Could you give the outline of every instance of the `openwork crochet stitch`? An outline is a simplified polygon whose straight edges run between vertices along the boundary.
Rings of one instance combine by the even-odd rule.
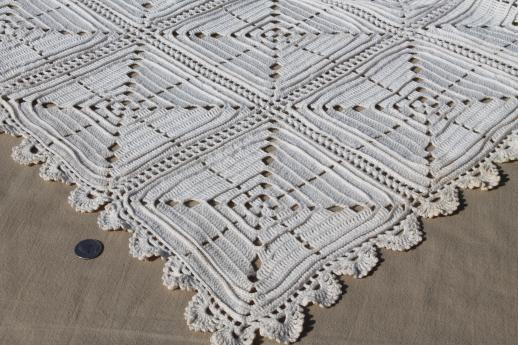
[[[187,308],[186,319],[192,330],[214,332],[210,342],[219,345],[250,345],[257,334],[288,343],[299,338],[304,323],[303,306],[312,303],[330,307],[343,292],[336,276],[345,274],[363,278],[378,263],[378,248],[406,251],[422,241],[420,218],[451,214],[459,205],[459,188],[491,189],[499,184],[498,163],[518,158],[518,1],[507,0],[0,0],[0,130],[25,138],[12,154],[22,164],[42,163],[41,178],[77,185],[68,200],[80,212],[100,211],[99,224],[105,230],[129,230],[131,255],[141,259],[159,256],[165,260],[163,282],[169,289],[197,289],[197,293]]]

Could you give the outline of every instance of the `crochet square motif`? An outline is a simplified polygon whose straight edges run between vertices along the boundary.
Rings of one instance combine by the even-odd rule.
[[[186,319],[192,330],[213,332],[212,344],[250,345],[257,334],[283,342],[297,341],[304,323],[302,307],[310,303],[331,307],[343,292],[336,276],[345,274],[363,278],[377,264],[379,248],[405,251],[422,241],[420,218],[451,214],[458,206],[458,189],[466,188],[492,189],[500,183],[496,164],[518,158],[518,5],[515,1],[477,0],[412,0],[408,1],[356,0],[17,0],[0,2],[0,131],[25,137],[12,156],[23,165],[41,163],[41,178],[77,185],[68,199],[79,212],[99,212],[99,225],[106,230],[129,230],[131,255],[141,259],[159,256],[165,260],[163,282],[169,289],[197,289],[197,293],[187,308]]]

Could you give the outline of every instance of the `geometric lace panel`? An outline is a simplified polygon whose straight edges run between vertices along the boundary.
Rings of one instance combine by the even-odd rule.
[[[496,188],[500,179],[496,164],[518,158],[518,5],[517,1],[477,0],[193,0],[17,0],[0,2],[0,130],[25,138],[13,151],[13,158],[24,164],[42,163],[41,177],[77,185],[68,200],[80,212],[99,211],[99,225],[106,230],[126,229],[131,232],[130,252],[139,259],[161,256],[165,261],[163,280],[166,287],[198,290],[185,313],[191,329],[213,332],[212,344],[250,344],[257,334],[284,342],[297,341],[303,326],[302,306],[312,303],[330,307],[342,294],[337,275],[365,276],[378,263],[378,249],[409,250],[423,239],[419,218],[451,214],[458,206],[459,188]]]

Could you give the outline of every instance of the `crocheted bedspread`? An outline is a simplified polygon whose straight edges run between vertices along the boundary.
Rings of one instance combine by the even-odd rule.
[[[343,293],[338,275],[366,276],[377,263],[379,248],[406,251],[422,241],[420,218],[452,214],[459,205],[459,188],[491,189],[499,184],[499,168],[494,164],[518,158],[518,1],[485,0],[0,0],[0,131],[24,137],[22,143],[13,149],[13,157],[22,164],[42,163],[40,177],[76,185],[68,200],[79,212],[99,212],[99,226],[106,230],[128,230],[131,234],[130,253],[137,258],[163,257],[165,264],[163,281],[166,287],[198,290],[184,315],[192,330],[214,332],[210,342],[219,345],[249,345],[258,334],[286,343],[298,340],[304,324],[303,306],[311,303],[331,307]]]

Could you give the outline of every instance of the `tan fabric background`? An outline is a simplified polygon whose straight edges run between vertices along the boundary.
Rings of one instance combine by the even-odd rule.
[[[0,344],[4,345],[172,345],[209,344],[209,335],[189,331],[183,317],[184,309],[192,293],[177,291],[171,292],[161,285],[162,261],[141,262],[128,256],[128,234],[121,232],[103,232],[98,229],[95,215],[82,215],[75,213],[65,200],[70,187],[55,183],[44,183],[37,175],[39,169],[19,166],[9,158],[11,146],[17,143],[17,139],[2,135],[0,139]],[[503,165],[508,178],[504,186],[490,192],[472,191],[465,193],[466,209],[454,216],[425,221],[426,240],[416,249],[407,253],[383,252],[384,261],[371,276],[360,280],[346,278],[347,292],[335,307],[325,310],[318,307],[309,307],[308,331],[300,341],[300,345],[439,345],[513,345],[518,344],[518,188],[518,163]],[[78,240],[95,237],[105,243],[105,252],[98,258],[88,262],[74,257],[73,249]],[[275,343],[263,339],[256,344],[270,345]]]

